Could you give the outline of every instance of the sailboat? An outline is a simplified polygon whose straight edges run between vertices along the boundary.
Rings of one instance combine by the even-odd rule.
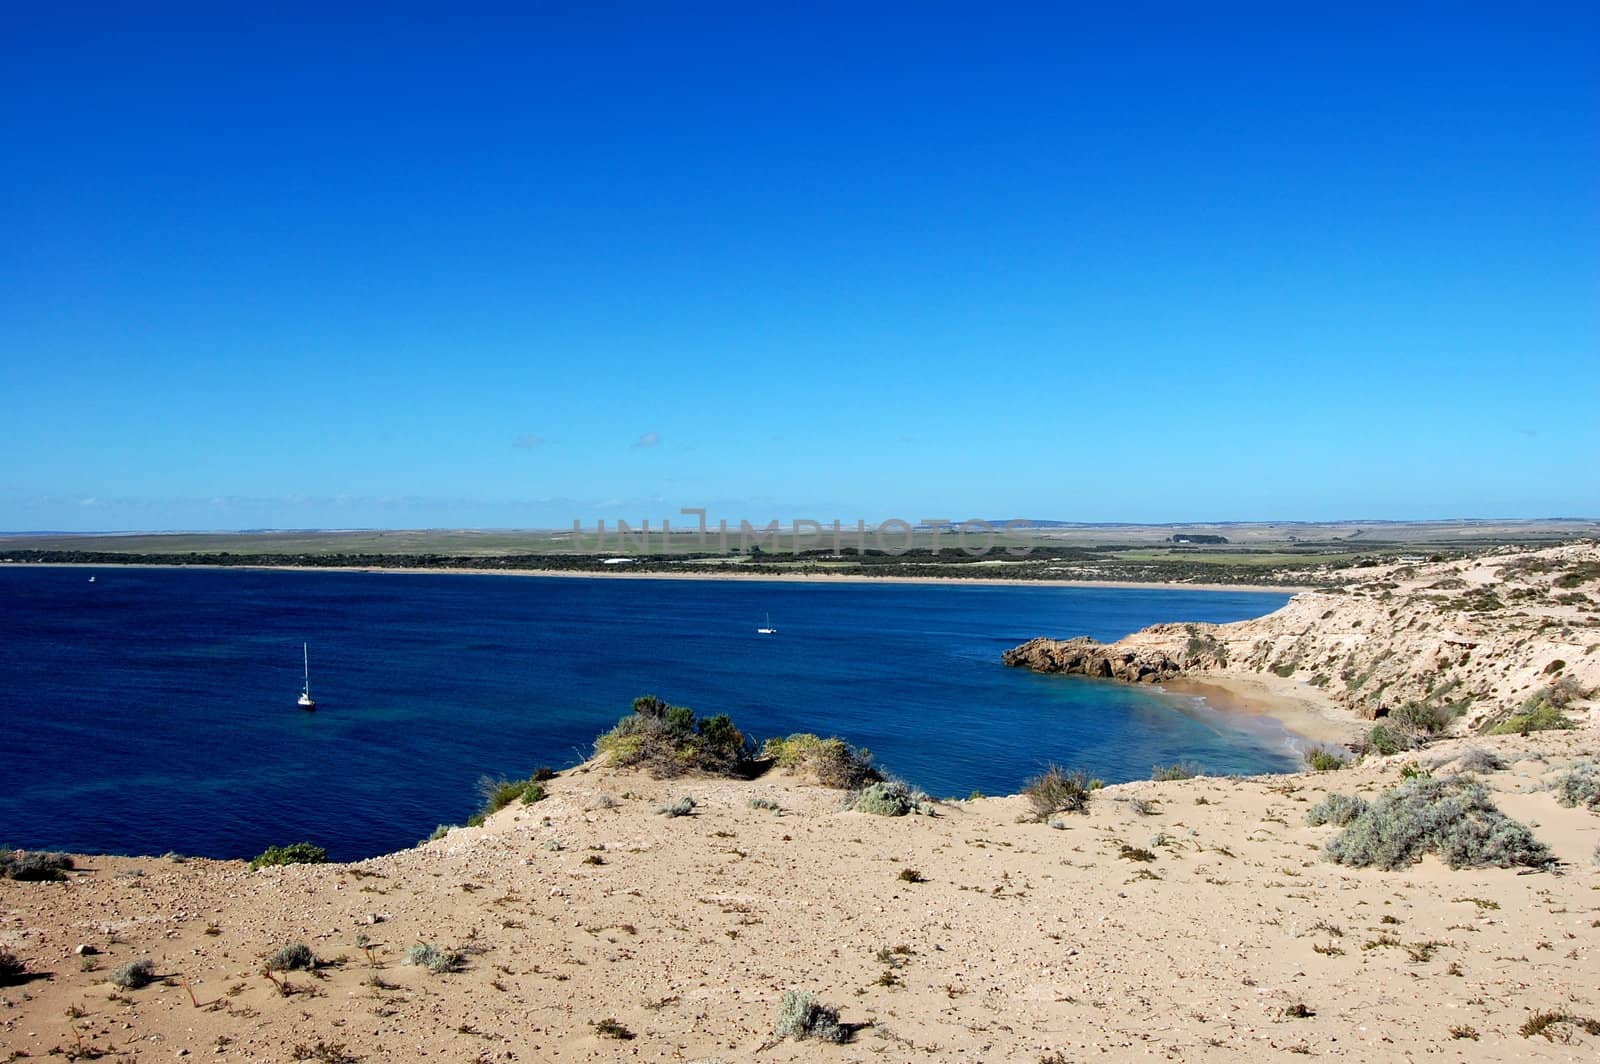
[[[316,708],[316,703],[309,694],[309,661],[308,644],[303,644],[303,651],[305,671],[305,676],[303,689],[298,699],[298,704],[301,709],[313,712]]]
[[[766,616],[766,621],[765,626],[757,628],[758,634],[768,635],[777,634],[777,629],[772,626],[770,619],[770,612]]]

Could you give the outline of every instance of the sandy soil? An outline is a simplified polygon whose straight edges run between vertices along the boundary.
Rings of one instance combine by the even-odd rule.
[[[1561,807],[1543,785],[1560,766],[1597,752],[1594,730],[1477,740],[1514,761],[1483,778],[1509,813],[1527,820],[1565,863],[1561,874],[1449,870],[1433,859],[1396,873],[1331,865],[1319,851],[1335,829],[1306,827],[1303,812],[1329,789],[1372,795],[1398,782],[1404,762],[1446,771],[1464,739],[1322,775],[1132,783],[1107,789],[1060,830],[1031,821],[1022,797],[943,804],[936,817],[883,818],[838,810],[839,794],[778,773],[750,782],[691,779],[663,782],[590,764],[562,773],[541,804],[508,807],[483,826],[362,864],[249,870],[241,863],[88,857],[67,883],[0,883],[0,942],[40,976],[0,989],[0,1043],[13,1059],[88,1048],[124,1060],[203,1056],[219,1060],[339,1059],[329,1046],[364,1061],[747,1060],[1019,1061],[1152,1058],[1235,1061],[1292,1054],[1341,1059],[1592,1060],[1600,1037],[1564,1024],[1551,1032],[1571,1044],[1518,1033],[1531,1014],[1551,1009],[1600,1019],[1600,814]],[[813,990],[856,1030],[842,1047],[770,1039],[779,996],[789,988]],[[328,964],[314,975],[289,974],[287,996],[260,974],[263,956],[289,942],[305,942]],[[465,951],[462,970],[437,976],[400,962],[406,947],[422,940]],[[134,958],[151,958],[165,981],[115,993],[107,973]],[[655,805],[685,794],[700,803],[691,817],[657,816]],[[594,1025],[610,1018],[633,1037],[605,1038]],[[754,796],[777,801],[781,814],[748,805]]]
[[[1160,686],[1169,692],[1203,697],[1210,706],[1222,711],[1273,718],[1283,724],[1289,731],[1322,744],[1342,746],[1357,738],[1370,727],[1369,723],[1352,719],[1350,713],[1320,691],[1303,682],[1266,675],[1236,675],[1211,672],[1192,677],[1184,676],[1165,681]]]

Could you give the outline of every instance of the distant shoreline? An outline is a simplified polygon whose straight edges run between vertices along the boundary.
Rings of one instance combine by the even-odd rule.
[[[1244,592],[1293,594],[1318,590],[1315,586],[1074,579],[1030,579],[991,577],[951,577],[814,573],[660,572],[529,569],[487,569],[448,567],[320,566],[289,566],[203,563],[181,564],[90,562],[3,562],[0,569],[55,568],[108,570],[133,569],[184,570],[196,569],[267,572],[335,572],[389,575],[422,575],[435,574],[489,576],[546,577],[567,579],[765,582],[833,584],[874,584],[1033,587],[1068,587],[1139,590],[1189,590],[1215,592]]]

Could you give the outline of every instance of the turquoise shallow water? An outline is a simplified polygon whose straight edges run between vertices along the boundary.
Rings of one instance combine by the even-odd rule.
[[[440,822],[460,822],[475,809],[481,774],[527,775],[535,766],[573,764],[640,693],[651,692],[706,713],[725,712],[757,738],[803,730],[839,735],[872,749],[884,767],[937,795],[1013,793],[1049,760],[1081,767],[1111,782],[1147,776],[1153,764],[1186,758],[1215,774],[1288,770],[1298,761],[1295,741],[1272,722],[1217,714],[1198,699],[1076,678],[1043,676],[1001,666],[1000,651],[1036,635],[1117,637],[1157,621],[1228,621],[1266,614],[1287,601],[1285,594],[1006,586],[619,580],[462,575],[141,569],[86,569],[0,567],[0,704],[12,777],[0,795],[0,844],[79,851],[251,856],[271,844],[308,839],[328,848],[333,859],[354,859],[411,845]],[[311,644],[314,715],[297,710],[303,640]],[[768,613],[781,631],[773,638],[755,633]]]

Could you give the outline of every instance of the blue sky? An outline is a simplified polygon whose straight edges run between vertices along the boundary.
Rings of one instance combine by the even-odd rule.
[[[1035,517],[1092,522],[1600,515],[1600,22],[1591,5],[1220,5],[545,5],[532,15],[397,6],[326,13],[153,5],[141,13],[70,4],[0,14],[0,370],[6,379],[0,529],[563,526],[575,519],[661,517],[695,505],[732,518]]]

